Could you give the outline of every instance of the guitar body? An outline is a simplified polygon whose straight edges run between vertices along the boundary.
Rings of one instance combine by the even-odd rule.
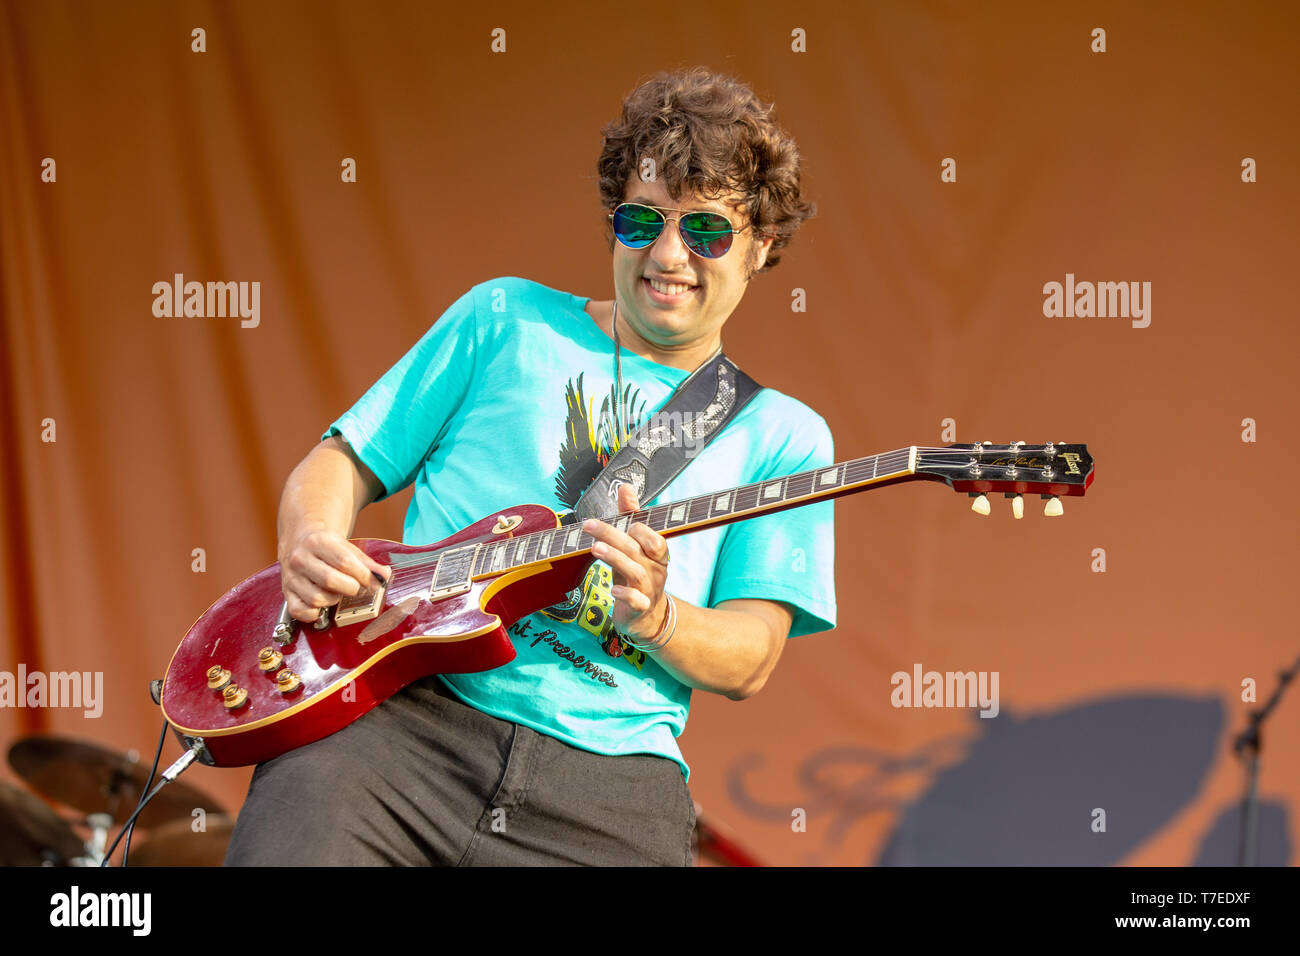
[[[224,594],[192,626],[169,663],[161,698],[164,716],[183,738],[202,739],[206,752],[200,759],[218,767],[259,763],[340,730],[412,681],[434,674],[479,672],[505,664],[516,656],[507,629],[519,618],[562,601],[580,582],[594,559],[588,552],[472,580],[468,592],[432,601],[427,588],[393,588],[374,618],[350,624],[332,624],[321,630],[294,620],[291,640],[283,646],[272,638],[284,602],[279,563],[265,568]],[[383,564],[398,568],[432,558],[449,547],[489,541],[557,528],[559,521],[553,510],[539,505],[520,505],[505,512],[523,519],[507,531],[501,531],[499,515],[490,516],[433,545],[416,547],[381,539],[353,539],[353,543]],[[223,687],[214,688],[208,674],[215,667],[229,672],[227,684],[245,692],[238,707],[226,707]],[[293,691],[283,692],[275,679],[286,668],[299,680]],[[264,669],[258,653],[266,647],[282,655],[274,667]]]

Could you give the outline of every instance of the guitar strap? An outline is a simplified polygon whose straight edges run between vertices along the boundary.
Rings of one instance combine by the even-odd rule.
[[[762,387],[719,350],[680,384],[662,408],[635,432],[595,478],[577,502],[573,511],[561,517],[562,524],[570,524],[590,518],[606,519],[618,513],[617,492],[619,485],[627,483],[632,485],[642,506],[659,494],[712,439],[721,431]]]

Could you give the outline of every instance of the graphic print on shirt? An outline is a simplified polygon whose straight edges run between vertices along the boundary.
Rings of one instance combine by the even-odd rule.
[[[617,417],[623,428],[623,434],[617,434],[613,406],[617,400],[613,385],[602,401],[599,415],[593,420],[591,400],[583,400],[583,376],[580,372],[576,382],[571,378],[566,385],[566,409],[565,442],[559,450],[559,473],[556,480],[556,497],[570,509],[574,508],[581,495],[637,428],[645,408],[644,399],[637,408],[639,391],[625,386],[622,406]]]
[[[570,379],[566,385],[566,409],[565,440],[558,453],[559,471],[556,481],[556,496],[569,510],[573,509],[584,491],[640,425],[646,402],[639,399],[639,390],[629,385],[624,388],[616,421],[614,409],[619,400],[614,385],[603,399],[598,415],[593,414],[594,399],[585,399],[583,392],[583,376],[580,372],[576,381]],[[581,585],[570,592],[569,600],[545,609],[541,613],[556,620],[577,624],[590,633],[612,658],[624,657],[640,671],[646,658],[645,654],[632,648],[613,625],[612,573],[607,565],[596,561],[588,571]]]

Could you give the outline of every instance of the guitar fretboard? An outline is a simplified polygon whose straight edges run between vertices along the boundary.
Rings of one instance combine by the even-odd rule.
[[[915,447],[910,447],[682,500],[655,505],[646,509],[606,519],[609,524],[623,531],[638,521],[666,537],[750,518],[785,508],[831,498],[847,490],[912,473],[915,467]],[[595,539],[576,524],[483,544],[445,555],[436,573],[442,578],[445,563],[449,580],[470,570],[471,577],[502,572],[544,560],[555,560],[589,551]]]

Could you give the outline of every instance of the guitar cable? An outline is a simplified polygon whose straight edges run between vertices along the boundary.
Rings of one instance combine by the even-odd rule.
[[[142,811],[145,796],[153,782],[160,760],[161,754],[166,738],[168,723],[164,720],[157,747],[149,775],[141,793],[141,797],[137,804],[136,813]],[[126,839],[121,866],[125,868],[128,864],[129,853],[135,823],[131,822],[126,828]]]
[[[201,743],[196,742],[162,774],[162,778],[156,787],[145,796],[135,810],[124,824],[122,829],[107,851],[99,866],[106,867],[116,847],[134,823],[141,812],[163,787],[172,782],[187,768],[193,763],[203,748]]]
[[[126,821],[99,864],[101,868],[107,867],[118,844],[126,836],[122,865],[126,868],[131,838],[136,820],[145,807],[162,788],[174,780],[196,759],[203,749],[202,741],[197,741],[179,758],[163,772],[161,782],[150,792],[149,787],[153,781],[161,756],[169,723],[164,720],[154,760],[141,797],[136,808]],[[162,680],[154,680],[150,686],[150,694],[156,704],[160,704]]]

